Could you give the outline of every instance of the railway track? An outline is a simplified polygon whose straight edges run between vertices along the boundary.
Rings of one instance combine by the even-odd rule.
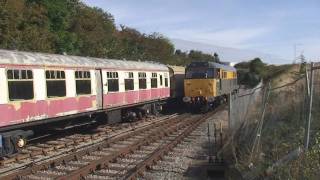
[[[75,149],[79,148],[83,146],[87,146],[91,144],[98,143],[119,134],[127,132],[150,125],[150,124],[160,122],[172,118],[179,116],[176,113],[171,115],[165,116],[157,118],[153,116],[143,119],[144,120],[128,123],[117,124],[111,125],[102,125],[95,129],[85,133],[64,134],[57,136],[51,137],[49,136],[39,140],[39,142],[35,142],[30,144],[19,153],[11,157],[0,160],[0,174],[4,174],[13,170],[22,168],[33,164],[43,160],[49,159],[56,156]]]
[[[177,115],[169,117],[146,124],[115,134],[111,137],[106,138],[98,142],[91,142],[90,144],[74,147],[62,154],[57,154],[49,158],[37,161],[19,168],[9,170],[3,175],[0,178],[7,179],[135,179],[143,174],[144,171],[170,151],[194,130],[194,129],[221,108],[219,108],[215,111],[204,115],[195,115],[185,114],[177,116]],[[84,139],[81,142],[88,140]]]

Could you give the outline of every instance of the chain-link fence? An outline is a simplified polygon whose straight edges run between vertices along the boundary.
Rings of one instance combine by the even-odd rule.
[[[314,74],[311,118],[309,151],[303,152],[307,135],[306,131],[309,114],[310,93],[308,94],[307,80],[304,65],[295,65],[289,68],[286,73],[280,74],[271,81],[257,87],[253,90],[241,90],[236,98],[232,98],[230,117],[230,121],[233,125],[232,137],[228,145],[227,149],[231,150],[234,163],[245,179],[256,179],[270,177],[273,179],[309,179],[319,176],[320,166],[320,135],[319,131],[320,127],[320,115],[319,111],[320,107],[320,69],[316,69],[320,64],[315,64]],[[311,67],[307,64],[309,84],[311,84]]]

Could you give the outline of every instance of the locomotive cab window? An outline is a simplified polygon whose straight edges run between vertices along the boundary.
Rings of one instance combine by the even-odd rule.
[[[139,83],[139,89],[146,89],[147,88],[146,77],[146,73],[144,72],[140,72],[138,73]]]
[[[91,78],[90,71],[75,71],[76,90],[76,94],[78,95],[82,95],[91,94]]]
[[[201,79],[214,78],[214,69],[210,68],[197,67],[195,68],[190,68],[186,69],[186,73],[185,78],[188,79]]]
[[[227,72],[224,71],[223,74],[223,78],[225,78],[226,80],[227,76]]]
[[[151,82],[151,88],[157,88],[157,73],[152,73]]]
[[[118,92],[119,90],[119,85],[118,72],[107,72],[107,80],[108,92]]]
[[[47,97],[50,98],[58,97],[62,97],[66,96],[66,87],[65,76],[65,72],[63,71],[51,70],[47,70],[46,73],[46,79],[47,93]]]
[[[33,74],[31,70],[25,70],[9,69],[11,70],[7,70],[8,88],[9,93],[9,97],[10,101],[29,100],[34,98],[33,78]]]
[[[134,90],[134,79],[133,72],[126,72],[125,75],[125,89],[126,91],[130,90]]]
[[[216,78],[221,78],[220,69],[216,69],[215,72],[216,70]]]

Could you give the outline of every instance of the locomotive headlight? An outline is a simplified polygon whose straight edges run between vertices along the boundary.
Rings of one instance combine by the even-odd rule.
[[[190,102],[191,100],[191,98],[189,97],[183,97],[183,102]]]
[[[207,102],[214,102],[215,98],[212,96],[210,98],[209,96],[207,100],[209,101]]]

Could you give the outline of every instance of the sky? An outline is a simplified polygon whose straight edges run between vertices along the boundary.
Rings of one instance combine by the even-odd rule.
[[[303,53],[307,59],[315,61],[320,61],[320,0],[213,0],[83,0],[84,4],[101,8],[114,16],[116,25],[122,24],[136,29],[144,33],[158,32],[171,39],[180,39],[227,47],[252,50],[275,55],[285,59],[290,63],[294,57],[294,48],[297,55]]]

